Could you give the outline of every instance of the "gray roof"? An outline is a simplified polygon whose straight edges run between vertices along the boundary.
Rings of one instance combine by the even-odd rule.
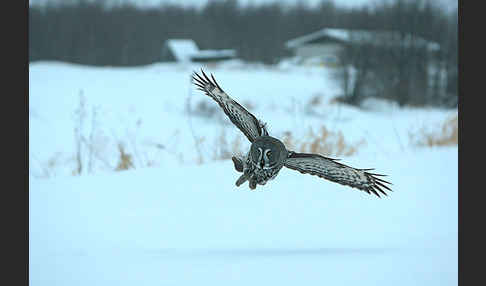
[[[199,58],[197,59],[206,58],[210,58],[229,57],[235,57],[236,55],[236,51],[232,49],[224,49],[222,50],[201,50],[191,56],[191,58]]]
[[[377,36],[384,40],[383,43],[392,44],[397,43],[400,38],[400,34],[398,32],[390,31],[368,30],[355,30],[341,29],[325,28],[318,31],[290,40],[285,43],[285,46],[290,49],[296,48],[318,39],[325,37],[336,40],[336,41],[346,43],[360,43],[372,41],[374,44]],[[420,45],[425,44],[430,51],[435,51],[440,49],[440,45],[438,43],[432,42],[416,36],[413,38],[411,34],[407,34],[404,39],[410,44],[412,43],[412,39],[416,41],[415,43]]]

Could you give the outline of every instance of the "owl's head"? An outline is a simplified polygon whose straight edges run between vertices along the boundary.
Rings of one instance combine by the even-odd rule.
[[[251,159],[253,163],[257,168],[264,169],[274,168],[275,166],[282,165],[288,153],[283,143],[279,140],[270,136],[261,136],[256,139],[252,144],[250,150]]]

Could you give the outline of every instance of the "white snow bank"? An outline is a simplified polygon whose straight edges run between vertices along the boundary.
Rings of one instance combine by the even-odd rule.
[[[300,285],[457,285],[457,147],[418,150],[412,154],[395,154],[392,159],[368,156],[353,157],[342,162],[359,167],[374,167],[392,182],[394,192],[382,199],[312,176],[284,169],[275,180],[253,192],[245,185],[236,189],[234,182],[238,176],[230,162],[181,167],[173,166],[90,176],[29,180],[29,269],[31,285]]]

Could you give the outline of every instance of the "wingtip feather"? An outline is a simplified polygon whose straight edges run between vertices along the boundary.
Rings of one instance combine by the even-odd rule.
[[[219,89],[222,91],[222,89],[217,82],[214,77],[212,73],[211,76],[211,77],[214,83],[217,87]]]
[[[381,198],[379,194],[372,188],[369,190],[374,193],[372,194],[374,194],[380,198]]]

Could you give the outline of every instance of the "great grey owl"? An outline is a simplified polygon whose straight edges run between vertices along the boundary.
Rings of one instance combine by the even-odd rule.
[[[276,138],[269,136],[266,125],[224,92],[211,73],[211,79],[201,70],[202,76],[195,72],[192,77],[195,85],[218,103],[230,120],[241,130],[251,143],[250,149],[245,157],[232,157],[235,169],[239,172],[243,173],[236,182],[236,187],[248,181],[250,189],[254,190],[258,184],[264,185],[270,180],[274,179],[283,166],[300,172],[317,176],[337,183],[355,188],[380,197],[378,192],[387,195],[382,189],[392,190],[384,184],[392,184],[378,177],[384,175],[367,172],[373,169],[356,169],[337,162],[336,159],[326,157],[317,154],[299,153],[287,150],[284,144]]]

